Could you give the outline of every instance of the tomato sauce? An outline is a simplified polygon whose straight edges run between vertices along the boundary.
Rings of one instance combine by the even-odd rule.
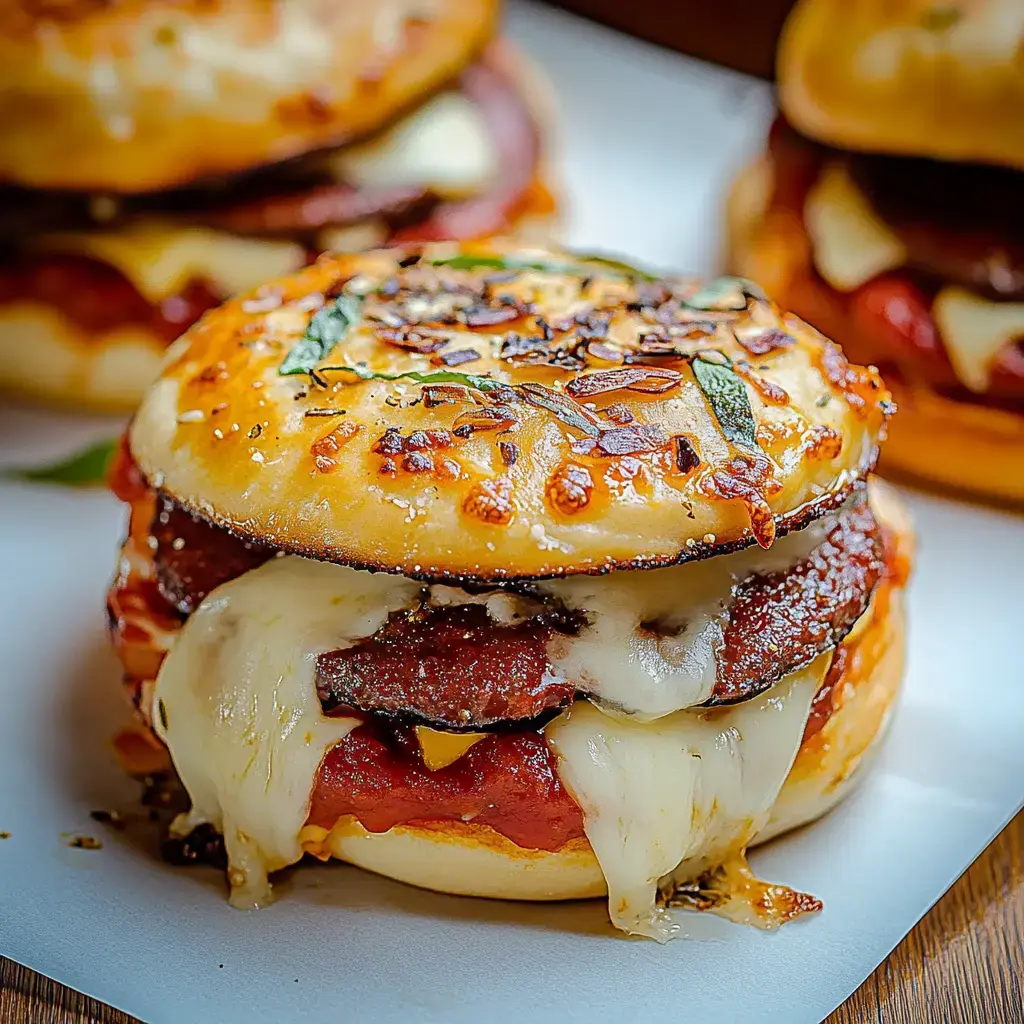
[[[559,780],[555,756],[541,734],[531,731],[488,736],[449,766],[431,772],[424,766],[415,735],[409,728],[391,733],[369,724],[356,729],[328,752],[319,768],[314,785],[307,823],[330,830],[342,816],[353,815],[367,831],[381,833],[398,825],[445,821],[471,822],[488,826],[522,848],[553,851],[584,835],[582,811]]]

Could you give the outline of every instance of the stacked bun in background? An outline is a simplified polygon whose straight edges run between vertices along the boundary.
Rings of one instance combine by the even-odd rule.
[[[498,6],[495,0],[364,0],[252,0],[32,3],[12,0],[2,5],[3,35],[0,39],[0,223],[0,386],[24,394],[102,408],[130,408],[155,374],[165,347],[205,311],[234,293],[304,264],[326,248],[352,249],[402,238],[474,237],[517,231],[544,233],[554,205],[540,178],[541,149],[535,113],[523,98],[517,58],[494,39]]]
[[[900,407],[881,468],[943,486],[1013,503],[1024,502],[1024,6],[1016,0],[942,3],[804,0],[794,10],[781,40],[777,72],[782,116],[772,130],[767,153],[738,180],[730,200],[729,233],[734,268],[761,281],[781,303],[842,344],[850,358],[879,365]]]

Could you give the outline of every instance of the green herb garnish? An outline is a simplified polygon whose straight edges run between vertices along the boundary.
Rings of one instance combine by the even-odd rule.
[[[392,374],[373,371],[361,366],[340,365],[320,366],[320,372],[328,371],[349,373],[363,380],[373,380],[396,381],[407,379],[419,384],[430,384],[451,383],[462,384],[483,391],[509,386],[490,376],[469,374],[448,370],[441,370],[428,372],[410,371]]]
[[[756,426],[745,385],[728,363],[713,362],[698,355],[691,364],[694,375],[718,422],[727,440],[738,446],[753,450],[759,447],[756,437]]]
[[[533,260],[510,256],[506,257],[465,254],[459,254],[452,256],[431,260],[430,264],[436,266],[446,266],[456,270],[492,269],[497,270],[531,270],[556,273],[578,272],[581,268],[576,265],[539,260]]]
[[[117,440],[108,439],[94,444],[79,452],[63,460],[46,466],[27,468],[15,468],[3,470],[0,475],[5,478],[73,486],[105,484],[107,471],[118,446]]]
[[[754,283],[744,278],[728,276],[723,276],[709,282],[692,295],[682,301],[685,306],[706,311],[721,312],[746,309],[748,297],[760,298],[764,295]]]
[[[461,254],[429,261],[436,266],[445,266],[458,270],[488,269],[501,270],[532,270],[541,272],[581,274],[587,270],[585,264],[595,264],[606,270],[623,276],[639,278],[650,281],[657,280],[656,276],[619,260],[599,255],[573,253],[573,257],[579,262],[567,263],[525,258]]]
[[[332,304],[324,306],[313,315],[302,338],[285,357],[279,369],[279,375],[291,375],[309,372],[343,340],[351,326],[357,322],[360,316],[361,302],[358,296],[344,294],[338,297]]]
[[[658,275],[620,260],[611,257],[595,254],[575,253],[576,258],[583,262],[595,264],[608,271],[627,277],[632,277],[651,282],[659,280]]]

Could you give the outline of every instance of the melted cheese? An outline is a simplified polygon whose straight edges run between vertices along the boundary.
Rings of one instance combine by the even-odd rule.
[[[832,287],[841,292],[852,292],[879,274],[903,265],[907,257],[907,251],[903,243],[876,213],[868,200],[850,177],[843,162],[833,161],[825,165],[819,177],[808,193],[804,209],[804,218],[812,244],[814,264],[818,271]]]
[[[431,771],[436,771],[453,763],[478,742],[486,737],[486,733],[456,733],[444,732],[423,726],[416,726],[415,731],[425,766]]]
[[[497,174],[497,157],[487,125],[477,106],[460,93],[446,92],[435,97],[389,129],[364,142],[338,149],[329,157],[331,168],[337,177],[361,187],[424,186],[445,197],[458,197],[484,190]]]
[[[728,604],[734,584],[753,574],[785,571],[807,557],[824,539],[832,524],[828,517],[777,541],[769,551],[755,548],[686,565],[640,572],[621,572],[602,577],[577,576],[540,584],[538,590],[560,599],[569,609],[584,612],[589,624],[573,637],[555,636],[547,650],[554,667],[605,707],[649,721],[707,701],[714,687]],[[642,628],[656,623],[658,631]]]
[[[659,888],[687,882],[738,855],[764,825],[798,751],[811,703],[832,657],[826,653],[801,672],[794,673],[756,699],[720,712],[683,711],[645,725],[608,714],[586,701],[576,702],[547,728],[546,735],[559,760],[559,775],[583,810],[585,831],[608,884],[610,920],[620,929],[666,941],[680,931],[670,912],[657,904]]]
[[[180,293],[191,280],[201,279],[209,282],[226,296],[247,290],[265,281],[301,267],[305,261],[304,247],[292,242],[242,237],[201,227],[177,226],[157,221],[140,221],[118,230],[52,234],[41,237],[32,244],[44,250],[86,255],[115,267],[131,282],[143,297],[155,304]]]
[[[608,880],[614,920],[620,927],[665,937],[668,927],[653,909],[654,886],[678,867],[683,878],[744,845],[764,823],[799,744],[810,702],[829,655],[747,704],[717,712],[684,711],[710,694],[721,637],[720,618],[734,583],[748,574],[786,569],[804,557],[829,528],[828,519],[781,540],[768,553],[756,548],[689,566],[551,581],[538,588],[585,613],[590,624],[574,637],[555,637],[550,655],[606,708],[580,700],[548,728],[567,783],[585,811],[587,833]],[[207,821],[224,834],[234,904],[252,907],[270,897],[267,874],[297,861],[315,775],[325,752],[358,724],[355,719],[324,717],[314,685],[317,654],[348,646],[380,629],[391,612],[414,607],[423,597],[420,582],[284,555],[211,592],[185,625],[158,673],[154,696],[154,722],[192,799],[192,810],[174,825],[179,834]],[[536,598],[505,591],[471,595],[455,587],[434,585],[428,595],[434,605],[482,603],[496,623],[508,625],[543,609]],[[421,728],[418,735],[428,768],[442,767],[464,754],[479,736],[446,736]],[[677,624],[678,635],[657,639],[636,627],[652,622]]]
[[[270,896],[267,873],[297,861],[303,855],[298,837],[306,816],[314,777],[325,752],[359,723],[356,719],[323,717],[315,686],[316,654],[345,646],[380,629],[390,612],[413,603],[420,585],[401,577],[370,573],[292,556],[274,559],[215,590],[186,623],[158,675],[154,698],[154,723],[192,800],[192,810],[174,825],[181,834],[208,821],[224,834],[234,904],[256,906]]]
[[[985,392],[989,386],[992,363],[1000,351],[1013,341],[1024,338],[1024,303],[998,302],[987,301],[968,291],[953,286],[939,291],[933,306],[933,314],[955,372],[964,385],[975,392]]]

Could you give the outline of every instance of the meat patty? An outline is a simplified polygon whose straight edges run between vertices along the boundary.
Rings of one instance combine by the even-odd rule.
[[[572,613],[585,617],[587,609],[566,609],[541,604],[529,620],[512,624],[497,622],[467,593],[466,604],[440,608],[420,607],[395,615],[375,634],[358,644],[321,655],[318,661],[318,689],[324,711],[348,708],[421,722],[446,730],[488,730],[541,719],[569,703],[576,692],[587,693],[578,680],[563,678],[546,653],[551,636],[573,632]],[[738,583],[725,599],[724,645],[718,657],[716,682],[709,705],[731,704],[752,698],[841,641],[865,610],[884,569],[884,542],[865,495],[859,493],[852,502],[832,515],[826,537],[806,559],[784,572],[752,576]],[[190,614],[211,590],[274,556],[273,549],[249,543],[187,511],[166,495],[161,496],[154,521],[156,577],[165,598],[183,615]],[[499,586],[488,592],[516,594],[512,588]]]

